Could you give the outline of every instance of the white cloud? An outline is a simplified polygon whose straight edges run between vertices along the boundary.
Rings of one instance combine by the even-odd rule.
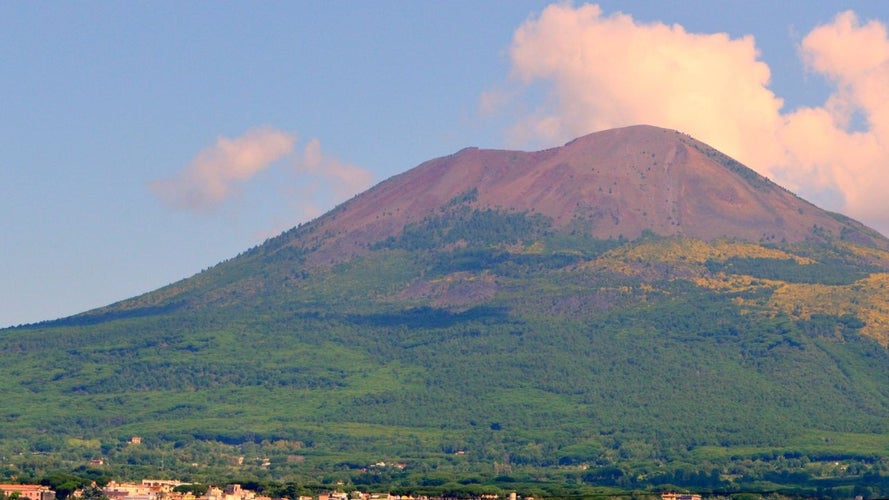
[[[271,236],[295,224],[318,216],[328,209],[370,186],[373,180],[372,174],[367,170],[323,154],[319,140],[313,138],[306,144],[302,154],[295,154],[296,135],[266,127],[252,129],[236,139],[221,137],[214,144],[201,151],[181,170],[171,178],[153,181],[149,187],[164,203],[174,208],[200,212],[207,212],[220,206],[238,194],[244,185],[261,172],[277,164],[290,166],[292,184],[280,185],[278,191],[265,196],[284,196],[284,205],[293,209],[287,213],[273,215],[275,229],[263,232],[263,236]]]
[[[549,96],[539,109],[516,127],[514,136],[541,138],[550,142],[560,142],[598,130],[641,123],[650,123],[683,130],[707,142],[717,139],[727,154],[742,156],[751,134],[764,135],[772,127],[782,103],[767,87],[770,76],[768,65],[759,60],[753,37],[731,39],[727,34],[693,34],[676,25],[638,23],[629,16],[621,13],[605,16],[597,5],[585,5],[577,8],[560,4],[547,7],[538,18],[528,21],[516,31],[510,51],[515,79],[526,85],[542,80],[552,86]]]
[[[342,162],[334,158],[322,154],[320,142],[316,139],[312,139],[306,146],[301,160],[296,165],[298,171],[319,177],[332,196],[334,202],[340,202],[357,193],[370,187],[374,177],[370,171],[357,166]]]
[[[281,192],[292,209],[288,214],[276,218],[272,226],[258,234],[259,240],[274,236],[300,222],[304,222],[320,216],[337,204],[370,187],[373,182],[373,174],[367,169],[341,161],[322,152],[320,141],[314,137],[305,146],[301,155],[295,155],[288,162],[293,183],[282,187]]]
[[[823,75],[835,85],[835,91],[821,107],[801,109],[786,115],[780,138],[792,157],[786,167],[789,176],[800,179],[800,185],[806,186],[807,175],[814,173],[815,187],[827,186],[841,191],[845,200],[844,210],[854,216],[870,221],[884,231],[889,229],[889,206],[884,193],[889,192],[889,38],[885,24],[873,21],[862,24],[852,11],[839,13],[832,22],[815,28],[802,40],[800,54],[810,69]],[[863,127],[852,128],[851,117],[858,112],[864,119]]]
[[[292,153],[296,139],[294,135],[269,128],[255,128],[234,139],[223,137],[218,138],[215,144],[203,150],[183,169],[172,178],[153,181],[150,185],[151,190],[165,203],[177,208],[199,211],[203,211],[217,207],[232,196],[238,193],[240,186],[275,162]]]
[[[500,108],[544,84],[546,91],[536,110],[525,114],[509,133],[513,143],[553,145],[598,130],[644,122],[685,131],[803,194],[839,193],[841,205],[833,207],[882,229],[889,230],[889,209],[882,193],[889,191],[886,160],[889,156],[889,42],[884,24],[874,21],[861,24],[852,11],[839,14],[831,23],[813,29],[802,41],[800,52],[809,69],[828,78],[836,88],[824,105],[782,113],[783,101],[769,89],[770,69],[760,58],[753,36],[733,38],[723,33],[688,33],[682,26],[639,22],[623,13],[605,15],[597,5],[551,5],[516,29],[509,53],[512,64],[511,86],[482,94],[483,111]],[[850,130],[851,118],[857,114],[866,117],[864,129]]]

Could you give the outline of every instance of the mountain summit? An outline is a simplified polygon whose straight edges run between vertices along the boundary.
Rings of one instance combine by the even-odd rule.
[[[553,229],[580,231],[597,238],[636,238],[646,230],[662,236],[683,236],[702,239],[735,238],[759,242],[798,242],[813,238],[816,234],[850,237],[871,244],[885,245],[885,239],[856,222],[821,210],[718,151],[678,131],[642,125],[593,133],[556,148],[535,152],[502,151],[468,148],[449,156],[432,160],[383,182],[310,224],[315,233],[296,245],[319,249],[314,260],[338,260],[362,251],[368,244],[399,234],[406,225],[416,223],[462,198],[476,208],[544,215],[552,220]]]
[[[33,433],[54,443],[100,443],[112,464],[139,461],[121,437],[139,435],[170,463],[197,464],[200,450],[240,447],[231,454],[269,456],[274,473],[286,478],[311,473],[369,474],[366,463],[409,463],[419,471],[479,471],[489,479],[507,476],[513,467],[537,470],[530,478],[581,470],[569,481],[627,487],[703,480],[712,489],[748,488],[763,477],[757,464],[769,457],[804,457],[807,464],[850,459],[861,476],[875,470],[889,445],[889,241],[852,219],[819,209],[708,146],[678,132],[646,125],[594,133],[557,148],[534,152],[469,149],[431,161],[385,181],[323,215],[197,275],[139,297],[57,321],[0,331],[0,395],[7,405],[0,454],[19,457],[22,442],[53,451]],[[82,457],[85,452],[59,446],[59,454]],[[678,471],[677,462],[698,472]]]

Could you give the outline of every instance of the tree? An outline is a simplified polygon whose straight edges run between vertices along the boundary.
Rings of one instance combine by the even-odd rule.
[[[82,489],[82,493],[80,498],[83,500],[109,500],[107,496],[102,489],[94,483],[88,486],[87,486]]]
[[[56,497],[60,500],[64,500],[75,491],[91,484],[92,483],[80,477],[74,475],[63,473],[56,473],[42,479],[40,482],[43,485],[48,486],[56,492]]]

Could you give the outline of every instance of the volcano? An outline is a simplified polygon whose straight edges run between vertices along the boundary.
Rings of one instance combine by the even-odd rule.
[[[662,236],[684,236],[697,239],[736,238],[757,242],[799,242],[813,237],[813,228],[828,235],[860,238],[862,242],[885,247],[885,239],[855,221],[823,211],[709,146],[676,131],[642,125],[595,133],[572,141],[562,147],[531,153],[468,148],[450,156],[432,160],[382,183],[314,222],[315,235],[297,244],[322,249],[312,260],[339,260],[380,239],[396,235],[407,225],[433,214],[461,196],[472,192],[472,206],[503,211],[540,214],[550,219],[555,230],[581,231],[597,238],[636,238],[646,230]]]
[[[252,471],[285,480],[342,469],[354,479],[370,470],[357,462],[411,463],[417,472],[438,469],[455,476],[475,469],[492,481],[512,470],[590,470],[573,481],[634,487],[699,478],[713,488],[741,487],[761,479],[750,464],[778,454],[818,461],[851,460],[862,475],[873,471],[889,443],[889,240],[848,217],[820,209],[714,149],[680,132],[649,126],[635,126],[590,134],[556,148],[534,152],[469,149],[427,162],[383,182],[319,217],[192,277],[148,293],[72,317],[0,331],[0,394],[8,404],[0,447],[47,447],[38,436],[69,444],[48,448],[59,456],[75,456],[77,443],[98,441],[111,464],[139,461],[123,443],[135,434],[171,467],[189,468],[199,461],[182,450],[229,449],[232,456],[260,452],[278,466]],[[709,466],[735,474],[677,474],[676,462],[700,471]]]

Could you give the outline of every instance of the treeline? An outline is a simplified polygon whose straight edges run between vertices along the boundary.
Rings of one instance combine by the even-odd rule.
[[[776,469],[730,478],[723,470],[680,467],[643,476],[619,467],[596,467],[588,470],[536,471],[529,469],[481,473],[477,471],[437,470],[421,471],[383,465],[366,465],[343,462],[332,466],[328,471],[288,480],[277,480],[246,472],[220,472],[220,476],[186,479],[190,483],[177,487],[176,492],[205,495],[210,485],[219,486],[238,483],[243,488],[265,496],[295,500],[300,496],[313,496],[329,491],[389,492],[393,494],[450,498],[477,498],[483,495],[507,496],[513,492],[539,498],[630,497],[656,500],[662,491],[682,491],[702,494],[707,497],[734,498],[740,500],[760,498],[852,498],[874,499],[883,498],[889,493],[889,476],[873,471],[836,478],[819,478],[800,470]],[[54,490],[60,500],[64,500],[77,490],[82,490],[86,500],[99,500],[104,497],[101,488],[113,479],[117,481],[140,480],[115,476],[113,470],[91,468],[82,466],[71,470],[57,470],[40,477],[19,477],[24,482],[43,484]],[[184,476],[174,475],[177,480]]]

